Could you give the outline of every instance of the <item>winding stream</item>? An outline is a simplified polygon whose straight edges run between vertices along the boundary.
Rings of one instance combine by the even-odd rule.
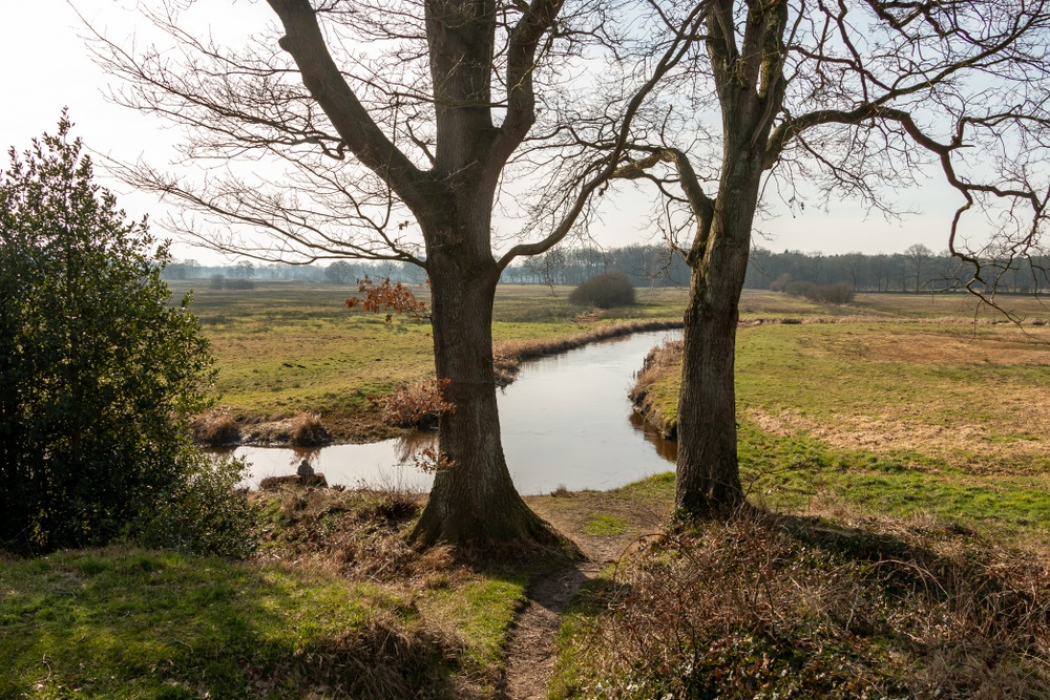
[[[651,474],[671,470],[675,455],[675,443],[664,441],[655,431],[646,428],[634,413],[626,393],[648,350],[670,337],[680,336],[680,331],[658,331],[599,342],[569,352],[525,363],[517,381],[500,392],[499,401],[503,446],[515,485],[522,494],[546,493],[559,488],[604,490],[621,486]],[[416,490],[428,490],[433,477],[414,467],[414,454],[436,441],[436,432],[425,432],[377,443],[328,446],[320,449],[240,447],[233,452],[253,465],[244,483],[255,486],[265,477],[292,474],[304,458],[333,485],[390,487],[398,486]]]

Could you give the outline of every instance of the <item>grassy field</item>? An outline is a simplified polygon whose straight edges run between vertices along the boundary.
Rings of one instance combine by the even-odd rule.
[[[824,308],[796,299],[758,292],[746,293],[740,307],[746,323],[738,334],[737,377],[741,469],[754,511],[732,521],[665,532],[657,542],[620,558],[580,595],[562,630],[560,663],[549,690],[554,698],[1050,698],[1050,575],[1045,565],[1050,546],[1050,404],[1043,390],[1050,382],[1050,311],[1038,299],[999,300],[1022,325],[1006,323],[999,312],[976,306],[972,298],[863,295],[850,307]],[[670,347],[644,378],[652,421],[669,429],[675,422],[680,356]],[[599,529],[613,514],[587,522]],[[759,324],[757,320],[784,319],[800,322]]]
[[[216,388],[219,406],[248,421],[286,418],[302,411],[316,412],[340,439],[355,441],[378,437],[390,432],[378,421],[375,399],[389,395],[403,385],[427,379],[433,374],[432,341],[427,323],[396,317],[388,324],[383,317],[343,307],[351,288],[316,284],[262,282],[252,290],[212,290],[203,282],[171,282],[176,297],[193,290],[193,309],[211,343],[219,370]],[[519,342],[558,339],[592,332],[595,328],[624,321],[680,320],[684,303],[683,290],[642,291],[635,306],[603,312],[592,312],[567,303],[569,289],[534,286],[501,286],[497,295],[493,333],[498,351]],[[417,290],[422,300],[428,300],[425,288]]]
[[[543,564],[504,566],[455,559],[446,548],[417,552],[407,546],[404,536],[418,514],[420,497],[407,494],[310,490],[259,495],[259,556],[246,563],[197,558],[127,546],[59,553],[27,560],[5,560],[0,568],[0,698],[190,699],[195,698],[492,698],[499,682],[504,638],[531,576],[543,571]]]
[[[533,508],[600,562],[614,562],[586,587],[565,619],[550,696],[558,698],[1050,698],[1050,436],[1050,334],[1047,309],[1035,299],[1009,298],[1005,301],[1024,324],[1016,327],[964,296],[861,295],[850,307],[824,307],[776,294],[748,291],[743,299],[737,370],[742,468],[754,511],[734,521],[668,530],[675,481],[669,473],[609,492],[560,492],[526,499]],[[532,579],[566,560],[551,552],[496,566],[442,548],[415,552],[404,541],[424,498],[410,494],[307,490],[258,495],[258,554],[246,563],[193,558],[127,546],[0,561],[0,698],[489,698],[501,693],[508,634]],[[262,285],[255,291],[200,291],[194,304],[217,353],[223,402],[243,412],[270,416],[317,409],[368,424],[369,399],[430,372],[429,338],[423,325],[345,311],[339,288]],[[680,317],[684,294],[673,290],[619,314],[587,315],[544,288],[506,288],[498,297],[496,336],[503,344],[572,336],[618,320]],[[673,361],[648,376],[654,416],[673,424],[677,373]]]
[[[927,299],[925,307],[911,295],[860,295],[854,307],[837,309],[794,309],[801,324],[765,324],[741,329],[738,335],[737,383],[742,465],[754,496],[779,507],[797,508],[815,498],[842,500],[874,511],[905,515],[924,511],[962,520],[969,525],[1050,538],[1050,400],[1041,389],[1050,383],[1050,326],[1042,325],[1050,313],[1038,299],[1009,298],[1010,311],[1027,320],[1022,326],[1003,322],[1000,314],[977,308],[965,297]],[[649,399],[655,422],[673,426],[678,387],[678,366],[676,359],[650,377]],[[758,292],[744,299],[758,307],[767,296]]]

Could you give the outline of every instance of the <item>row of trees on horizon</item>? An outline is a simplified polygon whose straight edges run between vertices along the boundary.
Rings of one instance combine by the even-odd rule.
[[[964,289],[975,273],[973,267],[944,251],[937,253],[922,244],[914,244],[901,253],[864,254],[859,252],[831,255],[793,250],[778,252],[758,247],[750,253],[745,288],[784,290],[793,282],[827,285],[843,282],[860,292],[932,292]],[[508,267],[501,276],[501,283],[576,286],[599,274],[613,271],[625,274],[635,287],[688,286],[689,268],[681,255],[662,245],[635,245],[605,250],[593,247],[553,250]],[[168,264],[164,277],[176,280],[205,280],[213,287],[245,288],[244,281],[291,280],[352,284],[368,275],[374,279],[387,277],[405,283],[424,283],[425,272],[413,264],[339,261],[326,265],[255,264],[246,260],[227,266],[203,266],[193,259]],[[1050,290],[1050,257],[1012,258],[1006,255],[982,261],[980,289],[1006,293],[1035,293]]]

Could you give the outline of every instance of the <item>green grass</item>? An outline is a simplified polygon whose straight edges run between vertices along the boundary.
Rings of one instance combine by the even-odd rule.
[[[675,484],[675,476],[673,472],[657,474],[613,490],[609,493],[626,500],[644,503],[655,501],[668,501],[673,500]]]
[[[314,658],[329,662],[340,646],[383,617],[404,618],[404,600],[372,585],[305,576],[290,571],[131,549],[114,549],[59,553],[26,561],[6,561],[0,572],[0,670],[0,697],[168,698],[197,697],[208,691],[212,697],[298,697],[311,691],[298,680]]]
[[[584,534],[594,537],[603,537],[614,536],[624,533],[627,528],[627,524],[623,518],[605,514],[592,514],[583,529]]]
[[[963,296],[864,295],[834,323],[773,324],[738,330],[736,377],[741,466],[752,500],[794,513],[822,500],[869,512],[904,517],[931,515],[983,531],[997,530],[1017,542],[1050,540],[1050,448],[1045,421],[1050,402],[1036,388],[1050,384],[1050,336],[1044,326],[987,323],[1001,318],[982,308],[973,324],[975,299]],[[675,423],[680,369],[674,365],[653,374],[646,398],[656,423]],[[827,309],[801,309],[802,302],[767,293],[749,293],[740,304],[764,316],[793,304],[801,317],[830,315]],[[1021,317],[1046,319],[1047,311],[1040,300],[1011,296],[1002,302]]]
[[[875,515],[883,514],[901,518],[929,515],[1014,541],[1050,541],[1050,474],[1028,475],[999,474],[975,476],[950,463],[924,455],[902,451],[888,454],[830,448],[807,435],[775,436],[745,425],[740,432],[740,455],[742,476],[752,501],[778,511],[803,512],[817,504],[847,504],[853,509]]]
[[[418,604],[423,613],[441,619],[454,626],[458,634],[470,641],[470,647],[465,651],[462,661],[465,669],[472,674],[481,675],[503,665],[502,657],[508,631],[514,619],[518,601],[523,600],[531,571],[521,571],[499,575],[493,575],[438,592]]]
[[[506,634],[536,566],[498,567],[459,564],[441,549],[422,554],[408,547],[404,539],[418,512],[414,501],[398,494],[312,490],[261,496],[259,531],[263,541],[258,560],[239,563],[123,547],[67,552],[26,560],[5,559],[0,570],[0,698],[376,698],[408,697],[451,698],[492,695],[498,683]]]
[[[219,372],[215,388],[220,404],[243,418],[284,418],[305,410],[321,413],[325,422],[342,438],[365,438],[380,432],[373,398],[391,394],[404,384],[424,380],[433,374],[433,351],[429,324],[395,316],[389,324],[380,316],[342,306],[352,288],[310,283],[261,282],[252,290],[210,290],[205,282],[170,282],[176,297],[193,290],[192,307],[212,345]],[[564,338],[587,331],[597,325],[625,320],[680,320],[685,299],[683,290],[658,290],[641,292],[636,305],[581,318],[585,310],[567,303],[568,289],[537,286],[500,286],[496,299],[493,331],[495,342]],[[427,299],[426,289],[419,289],[420,298]]]

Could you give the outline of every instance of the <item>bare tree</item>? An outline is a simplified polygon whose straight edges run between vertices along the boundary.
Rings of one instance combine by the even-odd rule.
[[[914,275],[915,289],[916,294],[930,281],[924,278],[931,263],[934,257],[933,251],[923,244],[913,244],[903,252],[911,268]]]
[[[896,214],[887,197],[894,188],[913,186],[932,168],[958,193],[960,205],[945,229],[950,251],[973,267],[972,289],[981,289],[980,251],[966,246],[966,238],[979,236],[1016,256],[1030,252],[1044,224],[1047,196],[1048,95],[1050,86],[1050,9],[1044,0],[934,0],[927,2],[884,0],[730,0],[674,1],[649,0],[652,16],[672,35],[699,10],[705,22],[690,63],[665,82],[667,90],[653,96],[645,123],[637,121],[617,176],[655,185],[665,197],[666,230],[688,259],[691,277],[678,422],[677,506],[685,513],[720,513],[744,500],[738,467],[734,377],[734,357],[739,298],[752,245],[753,222],[763,199],[780,198],[786,205],[801,209],[809,199],[851,196],[888,215]],[[590,132],[579,127],[570,137],[574,145],[609,151],[608,129],[599,113]],[[692,228],[691,240],[679,242],[683,228],[679,212],[685,211]]]
[[[190,128],[184,156],[197,163],[213,161],[216,169],[197,180],[140,164],[123,167],[122,175],[136,186],[176,198],[205,219],[186,218],[172,225],[210,247],[267,261],[311,262],[321,259],[358,258],[409,262],[425,268],[430,280],[436,373],[454,410],[441,417],[439,439],[442,465],[413,538],[422,544],[554,539],[547,525],[531,512],[514,489],[501,446],[492,361],[491,319],[494,294],[502,270],[517,257],[542,254],[565,238],[592,193],[615,168],[617,156],[592,169],[566,198],[567,206],[538,239],[522,241],[497,258],[493,245],[493,211],[505,169],[537,120],[537,94],[563,78],[558,74],[589,46],[606,45],[609,1],[404,0],[353,2],[342,0],[267,0],[279,24],[244,47],[229,49],[186,32],[178,20],[178,6],[193,3],[170,1],[149,19],[172,39],[174,48],[126,49],[100,35],[96,44],[101,63],[128,82],[115,99]],[[692,25],[686,20],[652,63],[653,76],[619,107],[617,120],[625,125],[656,80],[682,57]],[[267,180],[253,160],[285,166],[279,177]]]

